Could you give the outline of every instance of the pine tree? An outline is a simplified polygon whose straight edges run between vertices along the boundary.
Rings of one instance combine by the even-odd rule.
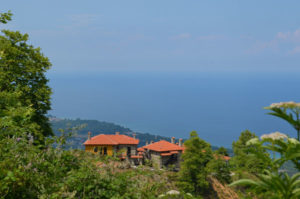
[[[184,142],[185,151],[182,156],[183,161],[181,167],[179,174],[179,186],[186,192],[193,193],[197,195],[201,194],[205,189],[206,191],[210,183],[206,179],[208,172],[206,166],[212,158],[212,152],[210,144],[199,138],[196,131],[192,131],[190,134],[190,138]]]

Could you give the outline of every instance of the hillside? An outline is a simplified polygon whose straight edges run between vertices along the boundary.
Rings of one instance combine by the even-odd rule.
[[[132,136],[133,132],[130,128],[126,128],[122,126],[113,123],[101,121],[94,120],[74,119],[62,119],[51,116],[50,119],[53,131],[54,131],[55,135],[60,135],[59,129],[63,129],[66,130],[74,127],[83,125],[83,127],[76,131],[73,135],[69,140],[69,147],[74,148],[83,149],[84,147],[82,144],[86,141],[88,131],[92,132],[92,136],[99,134],[114,134],[115,132],[119,132],[126,135]],[[164,140],[169,140],[172,138],[163,136],[150,134],[148,133],[135,132],[137,137],[140,141],[139,146],[145,146],[146,142]],[[219,148],[215,146],[212,146],[213,151]],[[227,149],[230,154],[232,154],[232,149]],[[178,142],[178,138],[176,138],[176,142]]]

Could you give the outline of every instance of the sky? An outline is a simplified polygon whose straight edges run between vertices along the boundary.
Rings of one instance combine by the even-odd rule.
[[[261,1],[257,0],[247,1],[230,0],[222,1],[207,1],[193,0],[187,1],[171,0],[157,1],[132,0],[126,1],[121,0],[107,1],[91,0],[85,1],[71,0],[58,0],[44,1],[32,0],[20,1],[14,0],[6,1],[2,0],[0,12],[11,10],[14,15],[13,21],[4,27],[30,34],[30,42],[36,46],[40,46],[45,55],[49,57],[53,65],[50,73],[90,73],[108,71],[175,72],[283,72],[299,72],[300,50],[300,2],[296,0],[286,1],[269,0]]]

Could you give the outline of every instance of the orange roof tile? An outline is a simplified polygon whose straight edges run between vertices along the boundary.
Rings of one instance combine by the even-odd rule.
[[[144,151],[144,148],[141,147],[137,149],[137,151],[142,152]]]
[[[176,151],[172,151],[169,153],[174,154],[178,154],[180,152]]]
[[[148,149],[154,151],[162,152],[167,151],[182,151],[183,149],[183,147],[181,147],[175,144],[173,144],[167,141],[163,140],[156,142],[142,147],[145,149]]]
[[[89,140],[85,141],[84,145],[118,145],[122,144],[137,145],[139,142],[139,140],[125,135],[113,135],[101,134],[93,137]]]
[[[231,159],[231,157],[227,156],[223,156],[223,159],[227,161]]]

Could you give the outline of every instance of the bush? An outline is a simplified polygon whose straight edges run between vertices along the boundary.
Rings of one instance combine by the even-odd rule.
[[[108,160],[102,159],[98,156],[90,153],[78,150],[64,150],[63,147],[53,148],[52,140],[46,145],[41,147],[33,144],[26,138],[21,138],[13,137],[0,140],[0,198],[98,198],[156,198],[161,194],[174,187],[169,181],[167,176],[159,171],[155,171],[139,169],[122,169],[118,168],[119,162],[111,158]]]

